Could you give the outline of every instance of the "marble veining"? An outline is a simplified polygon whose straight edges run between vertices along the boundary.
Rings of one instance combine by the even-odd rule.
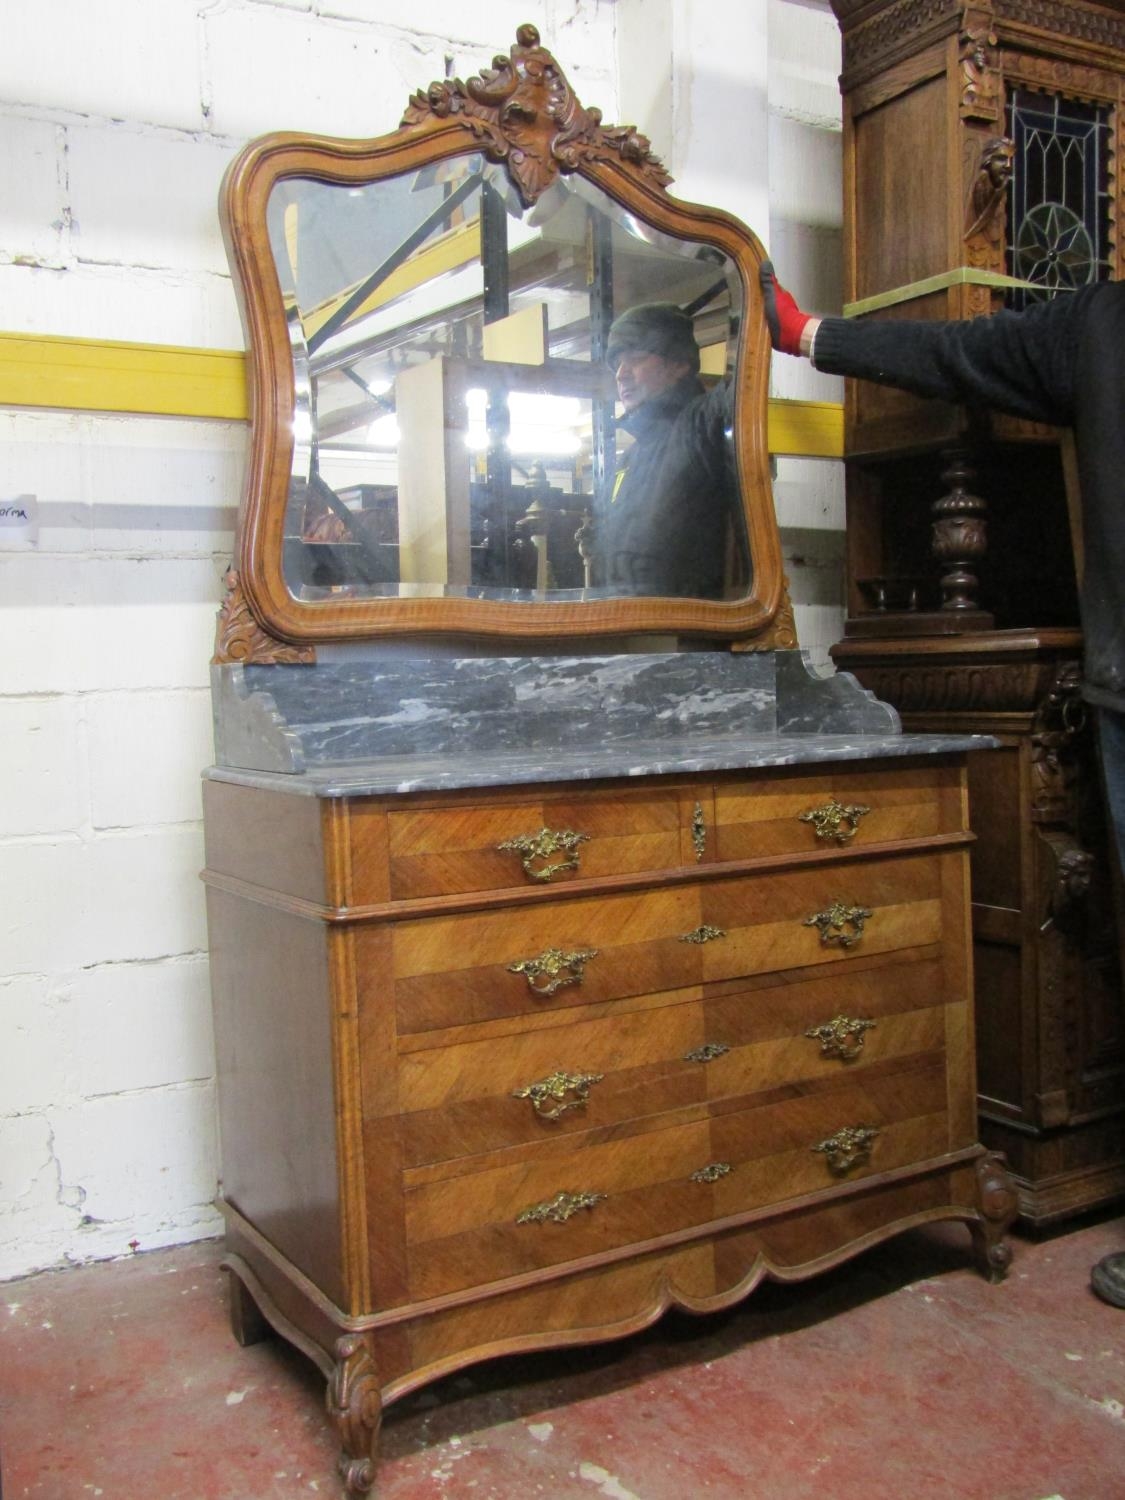
[[[350,765],[321,765],[300,776],[215,766],[205,774],[212,779],[321,797],[398,794],[554,782],[573,782],[672,774],[688,774],[802,764],[941,754],[994,747],[999,742],[985,735],[904,735],[746,736],[739,734],[686,737],[677,743],[637,739],[623,756],[621,745],[602,745],[580,751],[560,749],[552,752],[505,752],[482,760],[460,755],[426,755],[387,757]]]
[[[299,772],[317,764],[442,753],[479,754],[588,748],[592,743],[621,743],[638,738],[681,738],[685,733],[729,732],[733,724],[750,734],[772,733],[776,727],[775,670],[772,656],[713,652],[554,658],[408,658],[315,665],[229,666],[213,669],[217,758],[220,764]]]
[[[207,775],[244,784],[280,786],[314,796],[358,795],[686,773],[959,751],[995,743],[982,737],[902,735],[899,716],[845,673],[817,671],[800,652],[751,653],[701,652],[554,658],[405,657],[303,665],[229,665],[213,669],[217,765]]]

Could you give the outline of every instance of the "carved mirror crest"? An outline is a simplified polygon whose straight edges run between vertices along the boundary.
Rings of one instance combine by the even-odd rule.
[[[223,183],[223,222],[251,350],[252,456],[239,529],[226,658],[255,654],[250,635],[292,643],[423,633],[527,639],[662,632],[772,644],[787,617],[765,437],[769,349],[756,278],[762,250],[753,234],[726,213],[673,199],[667,173],[635,129],[602,125],[599,110],[584,108],[529,24],[509,52],[474,79],[439,81],[411,98],[398,132],[369,142],[277,134],[250,143]]]

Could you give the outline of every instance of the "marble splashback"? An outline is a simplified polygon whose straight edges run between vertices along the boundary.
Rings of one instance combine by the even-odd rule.
[[[423,657],[310,665],[225,665],[213,669],[216,755],[220,766],[301,774],[320,767],[409,758],[561,757],[621,758],[643,742],[647,758],[713,738],[751,740],[783,734],[894,735],[900,731],[897,715],[845,674],[818,675],[799,652],[761,653],[698,652],[596,657],[451,658]]]

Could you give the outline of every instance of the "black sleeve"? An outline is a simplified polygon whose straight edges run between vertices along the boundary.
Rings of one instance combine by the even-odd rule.
[[[1065,425],[1073,420],[1075,354],[1080,328],[1088,316],[1096,315],[1096,297],[1104,288],[1097,286],[1037,304],[1024,313],[1007,312],[965,321],[940,322],[829,318],[822,321],[816,333],[813,358],[817,369],[904,388],[920,395],[952,401],[973,401],[1032,420]]]

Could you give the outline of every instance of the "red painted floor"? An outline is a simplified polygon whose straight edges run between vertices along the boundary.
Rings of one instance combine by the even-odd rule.
[[[1102,1253],[1125,1248],[1125,1216],[1036,1243],[1017,1238],[1010,1279],[991,1287],[969,1267],[967,1233],[955,1225],[915,1231],[800,1287],[764,1286],[741,1309],[710,1319],[669,1318],[643,1335],[611,1345],[492,1362],[436,1384],[387,1412],[376,1491],[379,1500],[505,1500],[541,1496],[564,1500],[1121,1500],[1125,1495],[1125,1313],[1100,1304],[1088,1288],[1088,1268]],[[311,1495],[337,1497],[336,1445],[323,1416],[323,1381],[310,1364],[278,1340],[240,1350],[229,1334],[218,1245],[208,1243],[9,1283],[0,1295],[0,1451],[6,1500],[282,1500]]]

